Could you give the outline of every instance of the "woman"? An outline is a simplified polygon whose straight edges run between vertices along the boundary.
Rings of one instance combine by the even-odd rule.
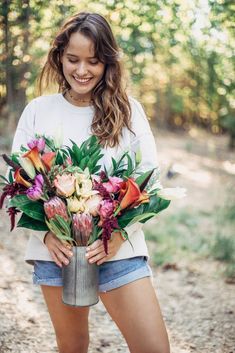
[[[139,102],[127,95],[122,85],[122,75],[119,50],[109,25],[102,16],[92,13],[79,13],[68,20],[57,35],[50,50],[40,77],[40,88],[45,84],[58,83],[60,93],[39,97],[31,101],[26,107],[20,119],[14,139],[12,151],[18,151],[21,144],[27,143],[36,133],[49,135],[53,135],[58,127],[63,130],[63,144],[69,144],[71,139],[80,145],[90,134],[94,134],[99,138],[104,154],[102,162],[108,168],[111,164],[111,157],[115,157],[128,148],[133,152],[139,145],[142,155],[141,170],[147,170],[157,167],[156,148],[153,136],[144,112]],[[108,312],[121,331],[132,353],[169,353],[168,337],[154,289],[151,282],[151,270],[148,264],[148,253],[141,224],[138,223],[126,228],[133,247],[118,233],[113,234],[108,244],[109,254],[105,254],[102,241],[98,240],[87,248],[87,260],[91,263],[96,262],[99,266],[100,280],[99,285],[100,297]],[[67,265],[72,254],[70,249],[51,232],[44,234],[36,232],[30,236],[25,258],[27,262],[34,264],[34,284],[40,284],[55,331],[59,353],[84,353],[88,351],[89,340],[88,323],[89,307],[71,307],[63,304],[61,299],[62,293],[61,267]]]

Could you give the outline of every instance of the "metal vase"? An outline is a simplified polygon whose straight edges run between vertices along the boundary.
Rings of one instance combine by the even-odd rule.
[[[62,299],[63,303],[68,305],[81,307],[86,306],[90,306],[95,304],[99,302],[98,291],[98,273],[99,275],[97,263],[90,264],[85,256],[86,252],[86,246],[74,246],[72,250],[73,252],[73,256],[70,260],[70,264],[62,266],[63,291],[62,295]]]

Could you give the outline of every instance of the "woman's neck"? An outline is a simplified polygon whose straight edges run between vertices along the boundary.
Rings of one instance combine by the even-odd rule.
[[[63,93],[64,98],[71,104],[80,107],[87,107],[92,105],[93,100],[86,97],[86,98],[75,97],[73,93],[69,90],[67,90],[67,91]]]

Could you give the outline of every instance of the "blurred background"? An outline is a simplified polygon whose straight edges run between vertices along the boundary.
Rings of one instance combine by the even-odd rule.
[[[231,286],[235,284],[235,102],[234,58],[235,42],[234,30],[235,16],[235,4],[228,0],[140,0],[61,1],[57,0],[44,1],[38,0],[2,0],[0,11],[1,30],[0,59],[0,149],[5,151],[9,150],[16,125],[23,109],[29,100],[37,96],[36,81],[44,62],[51,42],[59,27],[67,17],[82,10],[96,12],[105,16],[110,23],[122,51],[128,85],[128,92],[141,102],[145,110],[156,138],[161,174],[161,182],[166,187],[182,186],[187,188],[187,197],[181,200],[172,202],[168,210],[157,218],[145,225],[145,229],[153,266],[160,271],[174,271],[178,277],[185,268],[192,274],[202,275],[211,280],[211,290],[218,290],[218,283],[225,285],[223,297],[229,296]],[[210,352],[233,352],[225,348],[217,349]],[[8,221],[1,220],[0,227],[6,229]],[[5,170],[2,160],[0,173]],[[172,353],[185,351],[174,349]]]

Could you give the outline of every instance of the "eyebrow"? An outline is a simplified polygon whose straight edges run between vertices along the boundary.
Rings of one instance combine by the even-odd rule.
[[[78,56],[71,53],[68,53],[65,55],[74,57],[78,58]],[[88,59],[97,58],[94,56],[90,57],[88,57]]]

